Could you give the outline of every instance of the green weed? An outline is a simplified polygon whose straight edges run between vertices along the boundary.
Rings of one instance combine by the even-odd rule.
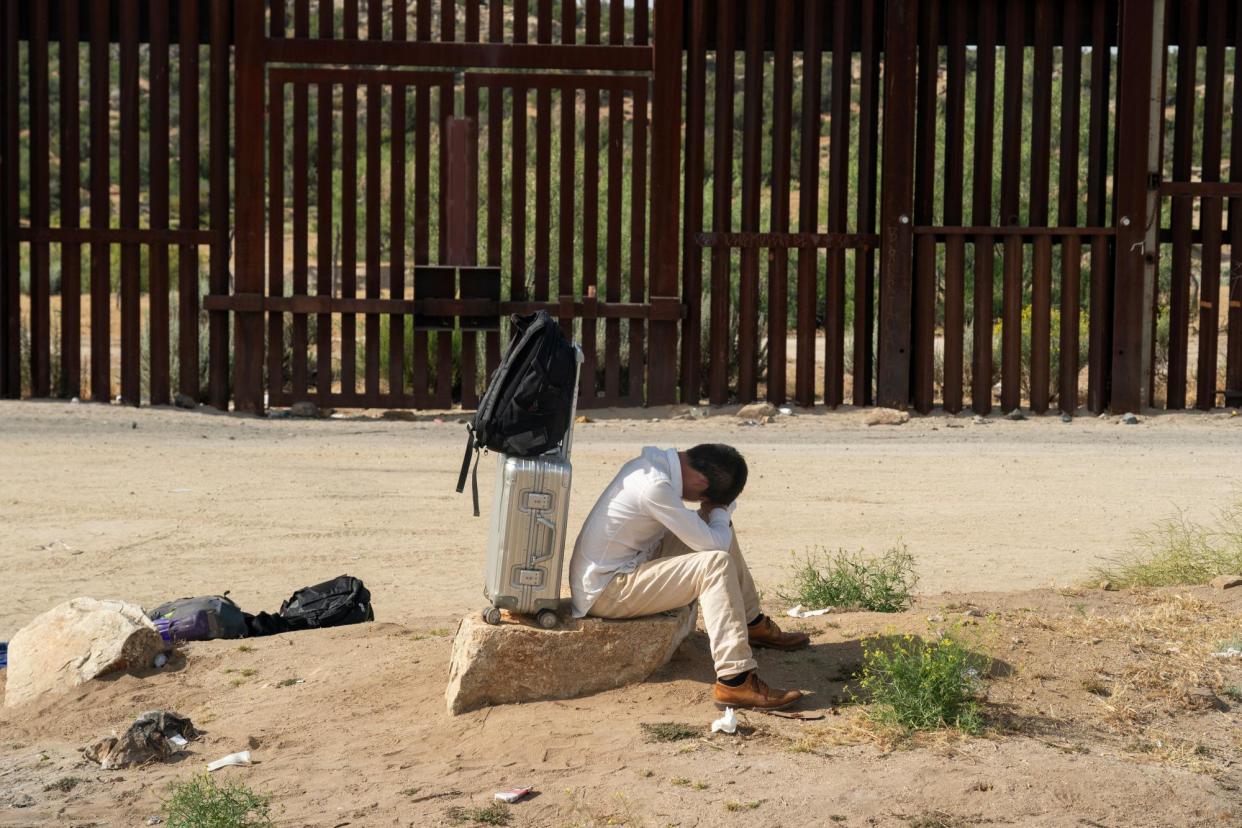
[[[703,729],[688,724],[673,722],[661,722],[657,723],[641,723],[640,727],[645,735],[645,742],[670,742],[695,738],[701,735]]]
[[[1242,572],[1242,499],[1219,513],[1210,526],[1189,521],[1184,514],[1162,522],[1138,536],[1138,551],[1131,555],[1111,560],[1105,565],[1096,569],[1092,581],[1111,581],[1117,588],[1189,585],[1206,583],[1218,575]]]
[[[509,824],[511,813],[508,804],[496,801],[484,807],[468,808],[460,806],[453,806],[445,813],[449,820],[455,824],[464,824],[469,823],[504,826]]]
[[[850,554],[842,550],[832,553],[821,550],[808,554],[794,570],[793,580],[787,589],[777,593],[782,600],[813,608],[829,607],[859,609],[882,612],[897,612],[909,607],[913,589],[918,580],[914,565],[914,559],[903,544],[898,544],[878,557],[864,557],[862,553]]]
[[[906,635],[877,638],[864,642],[864,661],[860,683],[862,692],[870,703],[867,716],[877,723],[907,730],[926,730],[950,727],[972,734],[981,731],[982,719],[975,698],[979,677],[988,670],[988,660],[971,652],[950,634],[931,642]]]
[[[220,784],[210,775],[203,774],[170,786],[170,796],[164,803],[165,822],[168,828],[266,828],[271,825],[269,797],[256,793],[242,783]]]

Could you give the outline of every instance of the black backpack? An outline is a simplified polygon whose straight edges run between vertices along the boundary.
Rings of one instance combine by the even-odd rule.
[[[468,440],[456,490],[463,493],[472,451],[476,454],[472,480],[474,515],[479,516],[477,480],[478,455],[483,448],[514,456],[529,457],[540,455],[557,446],[566,433],[573,408],[577,363],[575,350],[565,337],[556,321],[544,310],[528,316],[514,315],[511,320],[516,330],[502,361],[490,381],[468,430]]]
[[[374,620],[370,594],[361,580],[347,575],[343,575],[331,580],[298,590],[282,604],[279,616],[283,621],[286,631],[337,626],[365,622]]]

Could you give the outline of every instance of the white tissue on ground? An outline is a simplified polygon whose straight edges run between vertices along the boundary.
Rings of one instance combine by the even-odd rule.
[[[737,729],[737,718],[733,708],[728,707],[722,717],[714,721],[711,726],[711,732],[723,732],[729,734],[734,734]]]
[[[817,609],[812,609],[804,608],[800,603],[787,611],[788,616],[796,618],[805,618],[823,615],[827,614],[833,611],[834,607],[828,607]]]
[[[246,766],[251,764],[251,755],[249,750],[231,754],[208,764],[207,771],[214,771],[227,766]]]

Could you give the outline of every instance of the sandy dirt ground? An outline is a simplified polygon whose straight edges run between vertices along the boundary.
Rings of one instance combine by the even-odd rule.
[[[810,412],[751,427],[724,413],[693,421],[672,419],[677,409],[595,413],[576,432],[571,535],[616,467],[643,446],[728,441],[746,453],[752,476],[736,519],[744,551],[771,606],[795,555],[819,546],[875,551],[902,540],[920,563],[919,603],[904,614],[845,613],[795,623],[814,634],[809,652],[760,655],[766,678],[815,692],[805,708],[826,713],[823,722],[792,722],[750,715],[740,737],[705,736],[712,717],[706,639],[697,632],[650,682],[585,699],[515,706],[450,718],[442,700],[453,627],[462,614],[479,609],[486,518],[472,519],[468,499],[453,492],[465,432],[454,412],[405,422],[363,415],[311,421],[55,402],[0,403],[0,566],[7,588],[0,606],[0,641],[52,604],[77,595],[121,598],[148,606],[173,597],[228,591],[248,611],[275,610],[294,588],[346,572],[364,578],[374,597],[377,624],[262,639],[189,645],[160,673],[120,676],[26,708],[0,709],[0,825],[142,825],[158,811],[169,781],[187,778],[208,760],[250,746],[260,764],[223,772],[273,796],[278,825],[452,825],[450,807],[484,805],[496,789],[534,783],[540,796],[512,808],[512,825],[966,826],[979,824],[1097,826],[1236,825],[1242,822],[1240,704],[1227,711],[1197,709],[1183,691],[1206,686],[1223,698],[1242,685],[1242,665],[1211,661],[1207,651],[1242,623],[1242,596],[1208,590],[1110,593],[1076,588],[1102,559],[1131,550],[1134,533],[1180,511],[1202,520],[1239,495],[1242,419],[1226,412],[1145,417],[1136,427],[1093,418],[973,422],[969,416],[916,418],[905,426],[865,428],[860,411]],[[894,630],[927,636],[967,606],[985,613],[968,631],[997,662],[987,683],[987,734],[897,743],[861,723],[862,712],[847,696],[866,635]],[[207,731],[180,762],[112,773],[85,766],[78,749],[155,706],[179,710]],[[657,745],[645,741],[640,722],[677,721],[704,727],[705,738]],[[491,458],[484,458],[479,482],[485,509],[491,494]],[[81,781],[68,793],[47,786],[68,776]]]
[[[55,602],[81,595],[121,598],[149,606],[178,596],[226,592],[251,612],[276,609],[295,588],[347,572],[368,583],[380,621],[459,614],[481,606],[481,575],[495,460],[484,456],[478,477],[485,517],[473,519],[468,496],[454,493],[466,431],[457,413],[410,422],[363,417],[309,421],[54,402],[1,403],[0,418],[0,570],[16,588],[0,604],[0,641]],[[752,473],[734,522],[759,586],[770,592],[784,581],[795,556],[818,547],[880,551],[901,540],[919,561],[922,591],[1014,589],[1078,583],[1104,558],[1129,551],[1135,532],[1180,511],[1201,520],[1242,493],[1242,418],[1223,413],[1152,416],[1134,427],[1086,416],[1066,425],[1055,416],[975,425],[969,416],[916,418],[901,427],[863,427],[859,411],[802,414],[751,428],[726,414],[693,421],[670,420],[673,409],[645,410],[646,420],[622,419],[623,412],[590,414],[597,421],[576,427],[570,538],[615,470],[645,445],[688,447],[708,440],[734,443],[746,456]]]

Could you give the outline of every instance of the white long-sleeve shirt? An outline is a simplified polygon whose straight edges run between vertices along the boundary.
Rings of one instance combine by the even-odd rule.
[[[695,551],[728,550],[732,540],[731,513],[735,506],[713,509],[705,522],[696,510],[686,508],[682,499],[682,473],[677,449],[644,448],[640,456],[626,463],[599,498],[578,535],[570,562],[570,581],[574,616],[583,618],[616,573],[630,573],[652,556],[667,533],[672,532]]]

